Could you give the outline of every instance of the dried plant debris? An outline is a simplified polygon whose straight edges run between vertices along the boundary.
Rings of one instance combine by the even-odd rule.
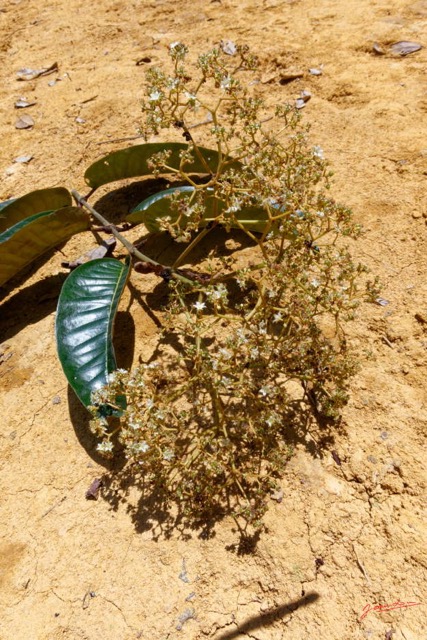
[[[21,98],[16,101],[14,105],[14,107],[18,109],[23,108],[27,108],[35,105],[37,103],[35,102],[30,102],[26,100],[27,99],[21,97]]]
[[[22,81],[30,81],[42,76],[45,76],[58,71],[58,66],[57,61],[50,66],[45,68],[39,69],[23,68],[17,71],[17,80]]]
[[[184,611],[178,618],[179,622],[176,626],[176,630],[181,631],[183,627],[183,626],[187,621],[191,619],[195,619],[196,615],[195,614],[195,610],[192,608],[188,608],[184,610]]]
[[[16,121],[15,126],[16,129],[28,129],[33,127],[35,123],[32,117],[28,115],[23,115]]]
[[[311,92],[307,90],[303,90],[301,93],[299,98],[295,101],[295,105],[297,109],[301,109],[305,107],[307,102],[311,99]]]
[[[106,257],[111,255],[114,250],[116,246],[116,241],[113,236],[106,239],[98,246],[92,249],[73,261],[63,261],[60,266],[71,270],[86,262],[92,260]]]
[[[379,55],[385,55],[386,51],[385,50],[379,43],[375,42],[372,47],[372,50],[374,54]]]
[[[400,41],[393,44],[388,48],[393,55],[404,56],[414,53],[422,49],[422,45],[418,43],[407,41]]]
[[[222,40],[220,44],[221,50],[226,54],[232,56],[236,55],[237,51],[237,47],[236,47],[235,43],[230,40]]]
[[[21,155],[23,156],[19,156],[14,159],[14,162],[20,164],[27,164],[32,160],[34,156],[30,155]]]
[[[383,46],[375,41],[372,47],[372,52],[376,55],[380,56],[384,55],[388,53],[394,56],[398,56],[402,57],[416,52],[423,48],[421,44],[415,42],[407,41],[400,41],[390,45],[387,47]]]
[[[87,490],[85,494],[86,499],[91,500],[96,500],[98,499],[98,495],[100,490],[103,485],[103,483],[102,479],[96,478],[95,478]]]

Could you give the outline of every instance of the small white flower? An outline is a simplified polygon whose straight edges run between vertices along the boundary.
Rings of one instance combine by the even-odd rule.
[[[105,440],[97,445],[97,450],[103,453],[108,453],[112,451],[113,449],[113,445],[111,441],[107,440]]]
[[[311,285],[315,288],[319,287],[320,283],[316,278],[313,278],[311,282]]]
[[[273,321],[276,322],[280,322],[282,319],[282,314],[279,310],[279,312],[275,313],[273,317]]]
[[[147,409],[149,409],[149,410],[153,408],[155,403],[153,399],[149,398],[148,400],[147,398],[146,405]]]
[[[313,155],[318,158],[320,159],[324,159],[324,152],[322,148],[319,146],[317,145],[313,147]]]
[[[256,347],[255,347],[251,349],[250,354],[252,359],[256,359],[258,358],[260,354],[259,353],[259,349]]]
[[[224,348],[220,348],[219,350],[219,354],[225,359],[230,359],[232,355],[230,351],[228,349]]]
[[[109,383],[111,383],[115,382],[116,378],[116,372],[109,373],[107,378]]]
[[[139,452],[144,453],[149,449],[149,445],[144,441],[141,442],[136,444],[135,444],[134,448],[135,452]]]
[[[220,84],[221,89],[225,90],[226,89],[230,87],[231,83],[232,80],[230,76],[228,76],[222,80]]]
[[[175,454],[174,453],[171,449],[166,449],[163,453],[163,459],[167,461],[169,461],[173,459]]]
[[[159,101],[162,96],[161,92],[158,91],[158,90],[154,90],[156,91],[151,92],[148,99],[151,102],[155,102]]]
[[[268,385],[264,385],[266,386],[261,387],[259,391],[259,395],[260,395],[263,397],[267,397],[270,393],[270,388]]]
[[[193,308],[197,309],[195,310],[197,311],[201,311],[206,308],[206,304],[203,302],[197,301],[197,302],[193,304]]]
[[[240,343],[243,344],[248,342],[246,341],[248,341],[244,331],[241,327],[236,330],[236,334]]]

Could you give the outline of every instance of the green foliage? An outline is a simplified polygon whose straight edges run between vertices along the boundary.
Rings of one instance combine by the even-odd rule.
[[[188,145],[181,143],[148,143],[150,144],[139,145],[111,153],[92,164],[86,171],[84,176],[87,184],[94,189],[111,182],[127,178],[140,177],[154,174],[159,176],[160,170],[154,170],[153,158],[161,156],[168,159],[167,166],[162,167],[164,173],[179,173],[185,164],[187,173],[204,173],[216,170],[219,161],[217,152],[199,147],[200,156],[188,163],[185,154],[188,149]]]
[[[10,200],[0,205],[0,232],[2,232],[16,224],[16,223],[37,213],[49,210],[52,211],[72,204],[70,193],[64,188],[61,187],[57,188],[50,188],[33,191],[20,198]]]
[[[186,196],[190,194],[196,196],[196,188],[191,186],[183,186],[167,189],[147,198],[135,208],[126,218],[128,222],[136,224],[143,223],[149,232],[169,231],[173,236],[176,228],[188,230],[187,201]],[[213,223],[217,223],[220,217],[221,224],[231,229],[245,229],[257,233],[264,233],[268,226],[268,216],[264,208],[243,207],[227,220],[224,211],[225,205],[222,201],[215,198],[213,189],[209,188],[202,191],[203,199],[201,206],[201,216],[197,224],[197,229],[204,228]]]
[[[147,97],[142,107],[145,118],[143,131],[147,139],[167,128],[172,136],[182,135],[187,142],[149,143],[111,153],[87,168],[85,181],[94,190],[113,181],[130,177],[170,175],[173,186],[147,198],[126,217],[131,225],[143,223],[149,232],[165,231],[185,246],[173,265],[160,264],[141,253],[113,227],[112,232],[139,262],[134,268],[141,273],[154,272],[170,286],[157,347],[151,358],[131,371],[116,370],[112,340],[114,317],[131,266],[112,259],[94,260],[77,268],[66,280],[59,300],[56,329],[59,356],[67,379],[84,405],[92,411],[91,430],[102,439],[97,448],[105,456],[114,456],[116,441],[129,459],[128,468],[135,478],[142,476],[144,491],[161,492],[165,503],[177,502],[182,513],[203,518],[227,514],[260,527],[270,491],[276,489],[295,438],[303,438],[310,426],[335,422],[347,399],[348,385],[358,363],[347,347],[345,325],[354,315],[367,286],[361,286],[364,266],[353,261],[347,244],[361,234],[349,210],[329,197],[331,172],[320,148],[311,146],[299,112],[287,104],[270,107],[262,99],[260,86],[251,81],[258,62],[245,47],[238,47],[236,56],[227,56],[217,48],[199,57],[191,69],[187,65],[188,50],[181,42],[170,46],[172,69],[168,72],[153,66],[147,73]],[[6,204],[0,211],[0,222],[11,228],[3,238],[4,249],[0,263],[0,281],[16,272],[13,254],[21,255],[19,268],[35,257],[36,248],[26,249],[40,227],[47,246],[53,246],[51,219],[60,219],[65,237],[88,226],[83,211],[69,206],[50,213],[31,195]],[[245,249],[227,257],[216,244],[218,229],[238,230]],[[210,233],[213,250],[196,266],[179,267],[189,262],[194,247]],[[105,227],[110,223],[76,193],[72,194]],[[9,248],[8,242],[18,242],[21,233],[26,240]],[[371,297],[376,295],[375,283],[367,288]],[[56,196],[67,199],[69,192],[59,190]],[[107,418],[115,414],[114,430]]]
[[[80,208],[68,206],[56,211],[43,211],[22,219],[2,233],[0,235],[0,286],[5,283],[41,255],[64,242],[74,235],[89,228],[89,216]],[[7,207],[2,211],[7,211]]]
[[[113,326],[118,304],[129,275],[130,267],[130,259],[124,264],[117,260],[108,258],[90,261],[76,268],[67,279],[62,289],[58,304],[56,320],[56,335],[59,357],[68,381],[81,401],[86,406],[93,405],[92,393],[108,384],[109,375],[116,367],[112,338]],[[116,398],[112,404],[116,406]]]
[[[145,200],[126,218],[132,222],[144,222],[149,231],[166,230],[179,242],[190,243],[172,267],[184,263],[199,240],[218,226],[243,231],[252,247],[250,256],[236,254],[229,260],[209,255],[201,265],[204,277],[182,270],[193,282],[170,277],[170,301],[165,312],[163,333],[152,359],[129,372],[115,372],[108,387],[94,397],[101,402],[111,401],[120,393],[126,394],[128,405],[120,419],[118,437],[135,471],[162,489],[165,499],[177,502],[184,513],[206,517],[216,513],[230,513],[258,527],[265,512],[269,491],[275,488],[289,456],[289,441],[302,436],[313,421],[335,421],[347,399],[348,382],[357,364],[346,346],[344,323],[353,318],[362,294],[357,284],[365,267],[353,262],[344,240],[358,238],[359,228],[353,223],[351,212],[328,197],[330,171],[320,148],[310,147],[297,110],[283,104],[270,111],[248,82],[240,81],[257,63],[243,47],[235,60],[216,50],[198,58],[195,71],[186,67],[187,49],[177,42],[170,49],[173,66],[171,75],[154,67],[147,72],[147,99],[143,104],[145,136],[156,135],[163,129],[180,130],[189,143],[177,171],[176,158],[168,148],[152,157],[150,165],[156,175],[166,172],[173,162],[178,185]],[[201,150],[194,134],[216,151],[219,164],[200,181],[192,178],[190,168]],[[95,417],[91,429],[103,439],[99,450],[113,449],[109,428]]]

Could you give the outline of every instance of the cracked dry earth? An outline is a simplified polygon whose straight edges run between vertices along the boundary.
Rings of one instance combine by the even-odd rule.
[[[88,233],[74,240],[5,287],[0,310],[1,459],[0,494],[0,640],[176,640],[252,638],[258,640],[421,640],[427,638],[426,466],[427,282],[427,129],[426,124],[427,2],[408,0],[244,0],[152,2],[4,0],[0,9],[1,47],[1,200],[57,184],[84,190],[83,169],[105,152],[139,142],[115,143],[117,138],[137,136],[145,66],[165,62],[167,44],[181,39],[197,54],[225,39],[248,44],[261,58],[259,91],[274,103],[295,100],[305,88],[313,95],[303,111],[314,143],[322,146],[335,171],[334,196],[351,207],[366,233],[353,250],[382,280],[382,294],[388,306],[364,306],[350,330],[350,340],[362,354],[363,366],[352,384],[351,399],[332,442],[320,447],[311,439],[298,443],[282,482],[283,500],[271,503],[266,519],[268,528],[251,554],[235,553],[237,536],[230,521],[220,522],[212,539],[201,539],[198,531],[175,529],[167,536],[157,516],[141,506],[133,486],[103,492],[97,501],[85,500],[85,491],[94,478],[106,473],[88,430],[88,417],[67,387],[56,355],[53,329],[56,299],[65,275],[60,261],[75,258],[94,243]],[[116,326],[118,357],[122,366],[130,366],[132,335],[135,360],[153,347],[157,328],[146,308],[126,294]],[[27,110],[35,121],[31,130],[14,129],[19,115],[13,105],[21,96],[36,104]],[[22,67],[41,68],[58,62],[58,72],[26,83],[15,79]],[[399,41],[416,41],[425,47],[407,56],[392,56],[388,46]],[[143,301],[153,285],[149,275],[135,281]],[[116,211],[124,214],[133,203],[116,198]],[[372,608],[398,602],[415,605],[388,610]],[[26,165],[13,160],[21,155],[34,156]],[[322,69],[322,75],[310,75],[309,68]],[[289,72],[303,74],[289,83]],[[374,54],[374,42],[386,53]]]

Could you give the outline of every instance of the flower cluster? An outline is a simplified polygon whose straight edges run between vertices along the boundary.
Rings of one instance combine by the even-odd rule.
[[[126,396],[127,404],[114,435],[94,410],[93,431],[104,438],[97,449],[110,456],[117,436],[130,461],[168,497],[193,516],[222,511],[259,526],[270,490],[275,490],[291,451],[290,440],[303,436],[309,424],[335,420],[346,401],[348,382],[357,365],[346,345],[344,324],[354,318],[362,294],[359,283],[365,267],[354,262],[346,243],[361,234],[349,210],[328,196],[330,171],[321,148],[310,146],[300,113],[288,105],[279,105],[269,114],[256,84],[242,81],[258,64],[245,47],[237,48],[235,56],[227,56],[218,48],[200,56],[196,65],[199,75],[186,69],[187,48],[179,42],[169,46],[174,70],[170,75],[155,67],[148,72],[144,133],[149,136],[165,128],[183,132],[189,144],[175,177],[193,188],[171,196],[171,217],[162,219],[163,228],[178,240],[197,244],[196,231],[202,226],[201,237],[219,226],[240,231],[250,251],[237,252],[227,259],[214,252],[199,266],[212,277],[192,282],[171,279],[169,300],[155,361],[140,365],[133,372],[115,371],[108,387],[100,391],[94,403],[115,403],[118,396]],[[199,144],[215,146],[219,164],[198,182],[185,169],[199,153]],[[166,156],[159,154],[151,160],[154,173],[169,170]],[[208,128],[197,129],[200,140],[192,132],[200,122]]]

